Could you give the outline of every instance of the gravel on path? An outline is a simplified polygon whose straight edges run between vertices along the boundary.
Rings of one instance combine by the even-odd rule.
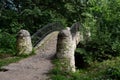
[[[52,58],[55,54],[56,52],[56,48],[57,38],[58,32],[55,32],[51,34],[53,35],[49,38],[50,39],[46,41],[42,47],[42,49],[41,47],[38,51],[37,49],[37,54],[30,57],[22,60],[16,63],[12,63],[7,66],[2,67],[9,70],[8,71],[2,72],[0,72],[0,80],[50,80],[48,75],[49,71],[53,68],[53,64],[51,62]]]

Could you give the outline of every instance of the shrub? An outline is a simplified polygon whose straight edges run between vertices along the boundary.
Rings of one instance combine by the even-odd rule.
[[[114,0],[109,1],[105,0],[98,0],[100,1],[94,0],[88,0],[87,4],[85,5],[88,5],[86,11],[83,12],[82,15],[84,17],[82,21],[83,21],[82,24],[84,27],[90,29],[91,33],[91,41],[88,42],[82,46],[78,47],[78,48],[82,49],[78,52],[83,55],[84,58],[85,56],[85,59],[88,63],[91,59],[91,61],[101,61],[109,59],[113,56],[113,57],[118,56],[120,55],[120,39],[119,34],[120,36],[120,30],[119,32],[120,27],[119,20],[120,22],[119,13],[120,11],[118,9],[120,6],[120,2],[119,0],[113,1]],[[117,5],[116,6],[116,7],[113,6]]]
[[[15,35],[12,35],[6,32],[0,32],[0,53],[11,54],[11,53],[14,54],[16,53],[16,40]]]
[[[120,79],[120,66],[113,66],[115,67],[110,67],[106,69],[105,74],[107,77],[115,80]]]

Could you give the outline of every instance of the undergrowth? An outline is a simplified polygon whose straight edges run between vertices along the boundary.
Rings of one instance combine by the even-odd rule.
[[[62,63],[58,60],[57,59],[53,60],[53,63],[55,66],[51,72],[51,79],[54,80],[119,80],[120,78],[120,69],[119,71],[120,67],[120,62],[119,64],[120,60],[120,57],[115,57],[117,58],[114,58],[110,60],[106,60],[102,62],[94,62],[89,65],[91,66],[85,69],[77,69],[77,71],[73,73],[74,72],[68,72],[61,70],[61,64],[59,63]]]

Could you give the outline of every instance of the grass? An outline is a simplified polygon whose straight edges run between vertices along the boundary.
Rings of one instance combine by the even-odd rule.
[[[29,57],[33,55],[35,55],[35,51],[33,50],[30,55],[20,55],[14,56],[9,54],[5,54],[4,52],[4,54],[0,54],[0,70],[2,66],[5,66],[11,63],[14,63],[19,61],[25,58]]]
[[[0,59],[0,68],[3,66],[8,65],[8,64],[16,62],[22,59],[22,57],[12,57],[10,58]]]
[[[91,66],[85,69],[80,69],[75,72],[76,73],[71,72],[68,72],[61,70],[61,66],[60,68],[61,65],[59,60],[54,60],[53,63],[55,66],[53,70],[51,72],[51,79],[54,80],[119,80],[120,78],[120,57],[115,57],[117,58],[114,58],[110,60],[106,60],[102,62],[93,62],[90,64]]]
[[[17,56],[5,58],[0,59],[0,68],[3,66],[5,66],[11,63],[14,63],[20,61],[22,59],[29,57],[28,55],[24,55],[22,56]]]

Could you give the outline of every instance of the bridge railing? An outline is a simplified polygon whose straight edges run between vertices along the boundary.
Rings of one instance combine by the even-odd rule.
[[[37,32],[33,34],[31,38],[32,40],[33,47],[34,47],[46,36],[50,33],[55,31],[59,31],[63,29],[64,28],[62,24],[58,22],[54,22],[56,23],[50,23],[46,25],[42,28],[37,31]]]

